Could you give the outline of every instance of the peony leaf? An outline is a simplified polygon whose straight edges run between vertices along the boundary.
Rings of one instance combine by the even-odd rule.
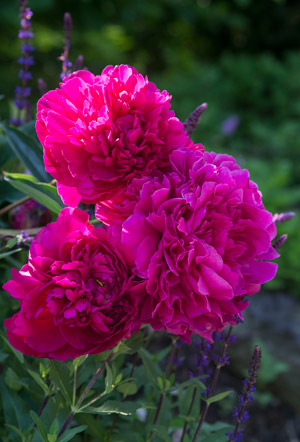
[[[14,348],[9,342],[7,338],[3,336],[1,336],[1,337],[9,347],[14,354],[22,365],[24,362],[24,357],[22,353]]]
[[[149,380],[153,386],[158,387],[157,379],[160,375],[161,374],[158,370],[158,368],[153,362],[150,357],[148,352],[144,349],[143,348],[139,350],[139,353],[142,359],[144,368],[147,376]]]
[[[112,388],[113,380],[113,376],[112,371],[109,365],[110,364],[106,364],[106,370],[105,385],[105,389],[104,394],[107,394],[111,392]]]
[[[31,416],[33,420],[36,425],[41,437],[43,441],[48,442],[47,434],[47,430],[45,425],[41,419],[35,412],[31,410],[30,413]]]
[[[27,369],[28,372],[39,386],[40,386],[47,396],[48,393],[49,395],[49,389],[47,385],[43,380],[39,374],[29,369]]]
[[[19,129],[26,135],[33,139],[37,145],[37,146],[43,153],[43,147],[41,143],[39,141],[36,133],[35,126],[36,121],[34,120],[32,120],[22,125]]]
[[[44,206],[56,214],[59,214],[61,210],[65,207],[60,198],[55,187],[50,184],[37,182],[33,177],[29,177],[25,175],[21,174],[5,173],[5,180],[10,183],[13,187],[22,192],[26,195],[30,197]]]
[[[84,355],[80,356],[73,360],[73,365],[74,369],[76,369],[87,359],[89,355],[87,354],[88,355]]]
[[[0,402],[5,405],[3,408],[4,422],[8,424],[15,425],[19,428],[28,428],[31,422],[28,407],[26,403],[19,394],[12,390],[8,390],[1,375],[0,380]]]
[[[26,442],[26,437],[22,432],[20,429],[13,425],[7,424],[3,424],[7,427],[14,431],[19,436],[21,441],[24,442]]]
[[[32,138],[19,130],[1,123],[1,127],[3,130],[9,144],[11,148],[15,154],[20,160],[32,173],[37,178],[42,181],[48,181],[52,178],[45,170],[42,151],[39,146],[37,142]]]
[[[16,248],[18,249],[11,250],[6,252],[0,253],[0,259],[2,259],[14,254],[22,250],[22,248]]]
[[[4,377],[6,385],[12,390],[17,391],[21,390],[22,387],[28,388],[26,384],[20,380],[19,376],[9,367],[6,372]]]
[[[50,369],[49,373],[52,380],[56,387],[60,390],[67,402],[71,405],[72,401],[72,396],[69,379],[69,371],[66,365],[57,361],[53,360],[50,360]]]

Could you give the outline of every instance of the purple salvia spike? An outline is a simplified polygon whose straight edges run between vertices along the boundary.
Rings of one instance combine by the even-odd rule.
[[[289,212],[285,212],[278,214],[274,214],[273,218],[273,222],[277,223],[276,224],[288,221],[296,216],[296,213],[291,211]]]
[[[34,50],[33,46],[28,42],[34,35],[32,31],[31,24],[32,11],[27,6],[27,0],[20,0],[20,19],[21,28],[19,31],[18,37],[22,40],[21,49],[22,56],[18,59],[18,63],[22,66],[19,72],[19,77],[22,81],[22,85],[17,87],[15,91],[16,97],[14,103],[17,109],[17,114],[16,118],[11,118],[10,122],[16,126],[20,126],[25,122],[30,120],[31,116],[31,104],[29,100],[31,89],[27,84],[32,78],[32,74],[29,70],[34,63],[33,57],[31,54]],[[22,116],[25,112],[25,117]]]
[[[70,13],[69,12],[65,12],[64,17],[64,32],[65,36],[64,43],[64,50],[62,54],[59,58],[57,59],[62,61],[62,72],[60,76],[61,80],[62,79],[67,76],[72,72],[69,68],[73,65],[72,64],[68,59],[70,46],[71,37],[72,25],[72,18]]]
[[[253,400],[253,394],[256,390],[255,386],[257,379],[260,366],[262,353],[260,346],[256,345],[253,351],[248,372],[249,378],[243,381],[243,394],[239,395],[239,408],[234,406],[233,416],[236,420],[236,424],[234,430],[225,434],[229,437],[229,442],[239,442],[243,440],[243,432],[240,428],[240,424],[244,422],[250,418],[249,413],[245,410],[245,406],[251,401]]]
[[[284,234],[282,235],[276,240],[275,241],[273,245],[273,248],[276,250],[278,250],[283,247],[283,246],[286,242],[288,238],[288,234]]]
[[[207,103],[203,103],[194,110],[186,120],[184,124],[184,128],[186,131],[188,135],[190,135],[194,132],[202,114],[206,110],[208,106]]]

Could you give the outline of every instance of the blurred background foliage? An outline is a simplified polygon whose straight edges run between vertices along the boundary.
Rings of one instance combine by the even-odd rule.
[[[207,149],[236,155],[240,166],[249,168],[252,179],[256,181],[263,193],[265,205],[273,212],[300,210],[300,75],[300,2],[284,0],[265,0],[261,2],[253,0],[155,0],[139,2],[132,0],[32,0],[28,2],[34,13],[32,24],[35,36],[33,43],[35,47],[32,88],[34,101],[38,99],[37,79],[42,77],[50,89],[58,86],[61,64],[57,59],[63,51],[63,13],[68,10],[72,15],[73,25],[70,59],[74,62],[78,54],[84,54],[85,66],[95,73],[99,73],[108,64],[129,64],[134,66],[162,89],[167,89],[173,96],[173,108],[183,121],[196,106],[206,101],[209,105],[193,137],[195,141],[203,143]],[[11,111],[15,87],[18,82],[18,59],[21,45],[17,38],[19,25],[17,0],[0,0],[0,50],[2,67],[0,73],[0,114],[7,120]],[[290,238],[287,246],[283,249],[277,278],[267,285],[267,289],[285,291],[299,295],[300,274],[299,270],[300,240],[299,216],[279,228],[279,233],[288,233]],[[0,152],[2,165],[5,154],[3,147]]]

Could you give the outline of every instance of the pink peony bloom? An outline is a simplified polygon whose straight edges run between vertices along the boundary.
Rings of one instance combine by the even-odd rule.
[[[250,181],[248,171],[240,169],[231,156],[197,152],[186,149],[179,149],[171,154],[171,170],[168,174],[153,178],[144,183],[133,214],[123,224],[122,242],[136,250],[136,274],[146,280],[148,296],[143,298],[143,302],[140,306],[139,320],[144,323],[150,323],[156,330],[165,329],[189,341],[191,333],[196,333],[207,339],[211,339],[212,332],[222,330],[228,323],[235,324],[238,317],[242,318],[241,312],[247,307],[248,302],[245,297],[257,292],[261,284],[270,280],[275,276],[277,265],[267,261],[280,255],[271,247],[271,240],[275,237],[276,229],[271,213],[265,210],[256,184]]]
[[[141,286],[133,281],[132,268],[133,258],[128,248],[121,247],[117,230],[108,233],[102,228],[94,228],[88,221],[88,216],[83,210],[67,208],[62,210],[56,222],[49,224],[42,229],[31,244],[28,263],[19,271],[12,269],[13,280],[7,282],[4,287],[11,295],[20,301],[20,311],[5,321],[9,341],[16,349],[30,356],[51,358],[64,361],[68,358],[75,358],[84,354],[93,354],[102,352],[114,346],[121,340],[131,334],[136,313],[136,295]]]
[[[155,177],[159,179],[163,178],[163,173],[159,170],[156,169],[147,176],[140,178],[136,178],[131,181],[121,195],[118,195],[111,200],[99,201],[95,206],[95,217],[108,226],[123,223],[129,216],[133,214],[135,206],[139,200],[140,196],[140,192],[143,186],[146,182],[150,181]],[[203,145],[190,143],[187,147],[192,150],[203,152],[204,150]]]
[[[185,146],[191,143],[181,123],[170,109],[171,96],[167,92],[158,90],[154,83],[150,82],[133,68],[127,65],[107,66],[100,75],[96,76],[87,71],[78,71],[65,78],[59,89],[49,91],[39,100],[36,127],[37,135],[44,148],[45,169],[58,181],[58,191],[65,203],[73,207],[77,206],[80,200],[85,203],[94,203],[104,200],[109,200],[122,193],[132,179],[147,175],[155,168],[164,170],[169,165],[169,154],[176,148]]]

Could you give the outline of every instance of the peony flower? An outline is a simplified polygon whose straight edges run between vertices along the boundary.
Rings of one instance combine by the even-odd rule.
[[[139,320],[144,323],[149,323],[155,330],[163,329],[180,336],[189,343],[191,333],[196,333],[207,339],[212,340],[212,332],[222,330],[228,323],[235,324],[248,304],[247,297],[257,292],[261,284],[270,280],[275,276],[277,265],[267,261],[280,255],[271,247],[271,240],[275,237],[276,229],[271,213],[264,208],[260,194],[255,183],[249,180],[248,170],[242,170],[231,156],[197,152],[186,149],[180,149],[170,154],[171,170],[168,174],[153,178],[143,184],[134,212],[123,224],[122,240],[125,245],[133,247],[136,253],[136,274],[147,281],[146,289],[148,294],[140,305]]]
[[[121,195],[119,195],[110,200],[99,201],[96,205],[95,210],[95,217],[107,226],[111,226],[117,224],[122,224],[129,216],[133,214],[134,209],[140,198],[140,191],[145,183],[150,181],[155,177],[159,179],[163,178],[163,173],[161,171],[156,169],[147,176],[140,178],[136,178],[131,181]],[[204,151],[203,145],[190,143],[187,147],[192,150],[201,152]]]
[[[170,109],[171,96],[165,91],[161,91],[133,68],[127,65],[107,66],[100,75],[96,76],[87,71],[78,71],[65,78],[58,89],[47,92],[39,101],[36,127],[37,135],[44,148],[45,169],[57,180],[59,194],[67,205],[76,207],[80,200],[85,203],[94,203],[120,196],[129,183],[135,178],[140,178],[147,175],[155,168],[163,170],[169,166],[169,155],[174,149],[191,144],[182,124]]]
[[[20,301],[20,311],[5,321],[9,341],[17,349],[25,354],[37,357],[46,357],[64,361],[68,358],[75,358],[84,354],[94,354],[107,350],[131,334],[136,313],[136,295],[141,286],[134,281],[132,273],[132,258],[129,249],[121,246],[116,229],[108,233],[102,228],[94,228],[88,221],[88,216],[83,210],[66,208],[62,210],[56,222],[51,223],[42,229],[31,244],[28,263],[19,271],[12,269],[13,280],[7,282],[4,287],[11,295]]]

